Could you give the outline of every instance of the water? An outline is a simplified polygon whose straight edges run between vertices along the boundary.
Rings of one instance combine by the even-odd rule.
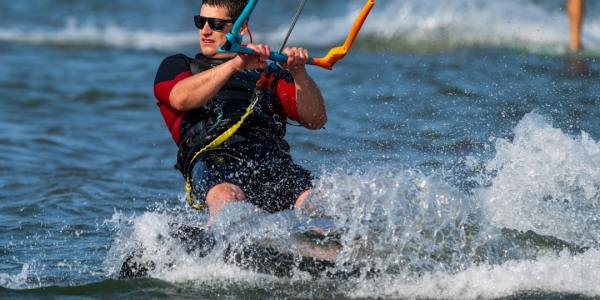
[[[563,1],[407,1],[379,0],[355,48],[332,72],[310,69],[326,97],[329,120],[326,130],[312,131],[291,127],[287,136],[294,158],[317,175],[314,210],[267,215],[242,204],[230,206],[216,221],[214,229],[220,242],[213,255],[200,260],[186,254],[172,241],[155,241],[169,222],[202,223],[206,218],[185,207],[182,178],[173,168],[176,150],[155,104],[151,85],[158,65],[165,56],[179,52],[194,55],[198,45],[191,20],[199,1],[84,1],[34,0],[25,2],[7,1],[0,2],[0,98],[0,200],[0,298],[100,298],[104,297],[239,298],[472,298],[525,297],[537,299],[599,297],[600,185],[600,108],[600,39],[599,4],[589,0],[583,37],[586,50],[579,59],[566,55],[567,31]],[[298,271],[292,278],[279,278],[242,269],[222,262],[219,254],[226,243],[241,243],[239,237],[287,239],[299,225],[316,220],[327,214],[342,231],[338,267],[360,269],[364,275],[347,279],[314,279]],[[289,43],[308,46],[317,55],[341,40],[361,1],[311,1]],[[278,46],[294,9],[294,2],[261,1],[252,22],[257,39]],[[116,281],[122,258],[139,243],[149,248],[155,260],[176,262],[176,269],[158,268],[149,279]],[[373,277],[365,275],[372,269],[381,270]]]

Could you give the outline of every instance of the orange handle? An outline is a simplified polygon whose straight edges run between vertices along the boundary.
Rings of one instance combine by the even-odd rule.
[[[356,19],[343,45],[330,49],[326,56],[319,58],[313,58],[312,64],[331,70],[334,64],[343,59],[354,42],[358,34],[371,10],[375,3],[375,0],[368,0],[361,11],[359,15]]]

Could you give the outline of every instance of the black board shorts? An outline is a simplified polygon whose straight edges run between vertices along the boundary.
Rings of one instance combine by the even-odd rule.
[[[194,165],[192,173],[192,182],[195,199],[205,204],[206,196],[210,189],[219,184],[226,183],[237,185],[245,193],[247,201],[269,212],[274,212],[293,208],[298,197],[305,191],[312,187],[312,174],[292,161],[291,157],[287,152],[269,147],[258,146],[254,144],[223,149],[216,149],[207,151],[199,156]]]

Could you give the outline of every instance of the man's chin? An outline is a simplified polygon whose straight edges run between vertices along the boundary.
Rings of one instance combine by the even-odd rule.
[[[201,47],[202,54],[207,57],[213,57],[216,55],[218,55],[218,52],[216,48],[212,47]]]
[[[235,57],[237,55],[234,53],[220,53],[217,51],[208,51],[202,50],[203,57],[204,56],[209,58],[222,59],[226,59]]]

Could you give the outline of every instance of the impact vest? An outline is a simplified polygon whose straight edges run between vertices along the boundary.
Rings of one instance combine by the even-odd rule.
[[[190,161],[196,152],[201,149],[222,133],[228,129],[240,119],[253,98],[256,83],[260,76],[260,72],[252,71],[242,71],[233,75],[210,101],[203,107],[186,112],[181,122],[180,131],[181,138],[178,146],[177,167],[186,177],[186,172],[190,170]],[[272,90],[265,91],[255,107],[254,112],[243,124],[235,134],[218,148],[222,149],[241,142],[267,143],[285,151],[289,151],[289,146],[285,140],[287,116],[278,98]],[[224,60],[215,60],[199,55],[189,64],[193,75],[210,69],[224,62]]]

